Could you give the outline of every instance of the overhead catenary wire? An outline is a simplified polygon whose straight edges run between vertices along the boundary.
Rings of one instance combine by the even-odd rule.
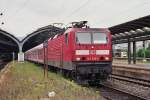
[[[106,18],[105,19],[101,19],[100,23],[101,22],[104,22],[106,20],[110,20],[114,18],[118,19],[118,16],[122,16],[120,15],[125,14],[132,12],[130,11],[134,11],[138,9],[133,9],[137,7],[138,8],[145,7],[142,5],[145,5],[149,3],[150,3],[150,0],[146,0],[145,2],[135,5],[126,9],[126,10],[118,12],[113,14],[114,15],[116,16],[117,14],[117,17],[109,16]],[[97,24],[98,24],[98,23],[97,22]]]
[[[76,9],[69,14],[68,16],[72,15],[76,13],[86,6],[90,1],[91,0],[87,0],[86,2],[81,5]]]
[[[19,8],[17,9],[19,10],[16,10],[15,14],[20,12],[27,6],[30,1],[31,0],[25,0],[21,7]]]
[[[64,20],[65,19],[69,17],[72,16],[76,13],[78,12],[83,8],[90,3],[91,0],[88,0],[85,2],[77,8],[70,13],[64,18],[63,17],[63,22]]]
[[[124,11],[116,12],[118,13],[112,15],[115,15],[120,16],[125,13],[130,13],[128,12],[136,9],[133,9],[137,7],[138,8],[143,7],[143,5],[145,5],[149,3],[150,1],[150,0],[147,0],[143,2],[135,5],[126,9]],[[65,19],[67,19],[67,18],[72,16],[78,12],[83,8],[90,3],[90,0],[88,0],[80,6],[74,10],[69,14],[65,17],[64,16],[63,21],[64,23]],[[105,21],[107,19],[111,19],[115,17],[109,16],[107,17],[103,19],[101,19],[103,20],[99,22],[101,22]]]
[[[9,15],[5,15],[7,19],[4,20],[7,20],[10,18],[13,19],[15,16],[16,15],[24,9],[28,4],[30,0],[25,0],[23,4],[15,10],[12,14]],[[10,12],[8,10],[5,11]]]

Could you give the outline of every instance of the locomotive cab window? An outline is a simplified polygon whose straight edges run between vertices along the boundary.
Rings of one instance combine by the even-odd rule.
[[[76,34],[76,43],[79,44],[103,44],[107,43],[107,34],[106,33],[96,32],[79,32],[77,33]]]
[[[76,33],[76,43],[79,44],[91,44],[91,33],[85,32],[79,32],[81,33]]]
[[[106,33],[95,33],[97,32],[93,33],[93,43],[96,44],[103,44],[107,43],[107,37]]]
[[[66,45],[68,45],[68,41],[69,43],[68,38],[68,33],[66,33],[65,36],[65,41]]]

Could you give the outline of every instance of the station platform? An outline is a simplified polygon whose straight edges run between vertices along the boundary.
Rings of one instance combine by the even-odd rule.
[[[132,68],[136,69],[140,69],[143,70],[141,69],[150,70],[150,64],[134,64],[120,63],[115,63],[117,62],[113,63],[112,65],[118,67],[116,66],[121,67]]]
[[[119,62],[121,63],[117,62],[119,63],[114,62],[112,65],[112,74],[123,76],[134,78],[147,81],[150,81],[150,64],[131,64],[123,63]]]

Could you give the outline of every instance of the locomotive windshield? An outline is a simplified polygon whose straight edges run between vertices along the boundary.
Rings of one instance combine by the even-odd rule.
[[[78,32],[80,33],[76,33],[76,43],[79,44],[103,44],[107,43],[107,37],[106,33],[94,32],[93,33],[87,32]]]
[[[81,44],[91,44],[91,33],[77,33],[76,36],[76,43]]]
[[[102,44],[100,43],[104,44],[102,43],[107,43],[107,35],[104,33],[94,33],[92,34],[93,36],[93,43],[96,44]]]

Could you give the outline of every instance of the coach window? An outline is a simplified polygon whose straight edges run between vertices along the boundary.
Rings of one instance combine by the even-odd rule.
[[[65,34],[65,40],[67,46],[68,44],[68,33]]]

